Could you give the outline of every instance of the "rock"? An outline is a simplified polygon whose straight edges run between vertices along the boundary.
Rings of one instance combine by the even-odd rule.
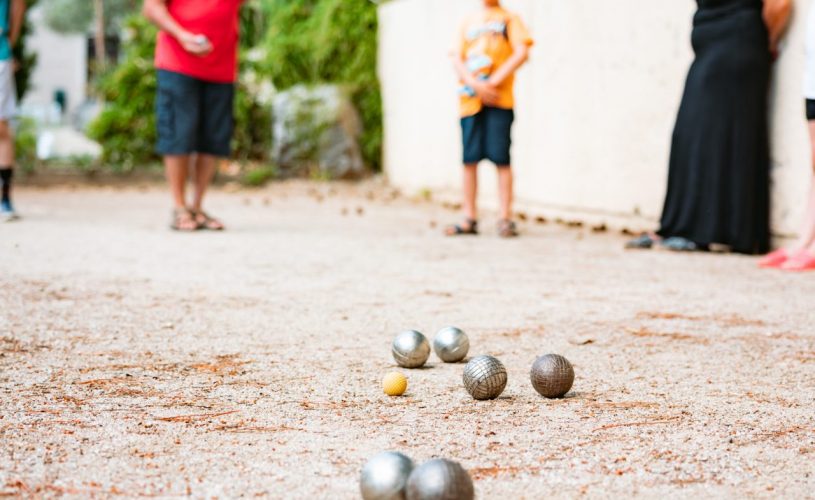
[[[63,126],[43,130],[39,135],[37,141],[37,155],[40,160],[61,159],[69,159],[84,158],[97,159],[101,155],[102,149],[100,145],[88,138],[83,134],[70,127]]]
[[[283,173],[289,175],[308,175],[320,178],[339,179],[358,178],[366,172],[358,141],[361,131],[361,120],[347,93],[341,87],[332,85],[308,86],[299,85],[276,95],[273,106],[273,143],[272,158]]]

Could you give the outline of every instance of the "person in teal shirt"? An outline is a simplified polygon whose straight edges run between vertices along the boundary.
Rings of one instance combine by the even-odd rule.
[[[11,189],[13,170],[15,161],[14,134],[10,123],[16,112],[16,90],[14,81],[15,63],[12,54],[12,48],[19,38],[23,23],[26,6],[25,0],[0,0],[0,183],[2,190],[2,197],[0,201],[0,221],[14,221],[17,217],[11,201]]]
[[[12,58],[11,44],[8,35],[10,31],[10,4],[9,0],[0,0],[0,36],[0,61],[6,61]]]

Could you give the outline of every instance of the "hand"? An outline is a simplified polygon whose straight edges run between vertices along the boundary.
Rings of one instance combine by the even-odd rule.
[[[212,44],[204,35],[194,34],[187,32],[183,32],[177,36],[177,39],[184,49],[189,53],[196,56],[203,57],[212,52],[213,48]]]
[[[499,87],[503,82],[503,80],[499,80],[496,76],[497,75],[492,75],[487,81],[487,83],[491,86],[495,88]]]
[[[471,85],[475,91],[477,95],[485,105],[490,106],[497,104],[500,98],[500,95],[496,87],[485,81],[476,81]]]

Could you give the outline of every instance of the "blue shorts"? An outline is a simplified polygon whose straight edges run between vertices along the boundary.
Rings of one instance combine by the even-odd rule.
[[[500,167],[506,167],[511,165],[510,149],[511,145],[511,130],[514,119],[514,111],[510,109],[505,109],[490,107],[485,107],[475,115],[467,117],[461,119],[463,140],[464,164],[476,164],[485,159]]]
[[[231,153],[231,143],[234,126],[234,84],[212,83],[178,73],[158,69],[157,80],[156,116],[158,137],[156,152],[163,156],[187,155],[198,153],[227,158]]]

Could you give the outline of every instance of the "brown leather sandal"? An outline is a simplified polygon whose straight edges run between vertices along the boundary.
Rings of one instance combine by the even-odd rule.
[[[498,224],[498,235],[503,238],[514,238],[519,236],[516,224],[512,221],[508,219],[502,219]]]
[[[191,211],[194,218],[200,229],[208,230],[213,231],[223,231],[225,228],[224,224],[219,220],[211,216],[203,211]]]
[[[452,236],[478,235],[478,221],[471,219],[467,219],[464,224],[460,225],[454,225],[448,226],[445,230],[445,236]]]
[[[200,229],[201,225],[197,221],[194,214],[190,210],[183,208],[185,209],[174,209],[172,213],[172,221],[170,227],[172,230],[182,232],[194,232]]]

